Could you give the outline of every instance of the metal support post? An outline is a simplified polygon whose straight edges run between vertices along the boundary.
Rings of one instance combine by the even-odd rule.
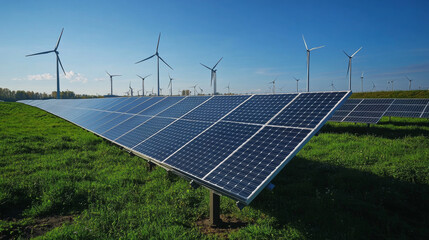
[[[217,226],[221,223],[220,214],[220,196],[211,190],[210,193],[210,222],[211,226]]]

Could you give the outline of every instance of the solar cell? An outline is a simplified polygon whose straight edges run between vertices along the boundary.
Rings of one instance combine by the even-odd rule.
[[[148,100],[136,106],[128,111],[128,113],[136,114],[154,105],[160,101],[164,100],[164,97],[153,97]]]
[[[188,97],[186,98],[182,101],[167,109],[159,114],[158,116],[163,117],[179,118],[190,111],[194,108],[202,104],[210,98],[209,96],[200,96],[196,97]]]
[[[132,117],[132,115],[124,114],[120,114],[115,118],[114,118],[107,122],[101,125],[94,130],[95,133],[101,134],[110,129],[123,122]]]
[[[125,121],[100,134],[107,138],[113,140],[121,136],[134,128],[150,119],[150,117],[144,116],[133,116]]]

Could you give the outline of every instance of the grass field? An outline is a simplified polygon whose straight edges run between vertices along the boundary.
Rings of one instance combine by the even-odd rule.
[[[38,237],[44,239],[200,239],[208,238],[259,239],[425,239],[429,234],[429,119],[392,118],[391,123],[384,117],[379,124],[368,127],[363,124],[331,123],[326,124],[320,134],[311,140],[274,180],[275,187],[273,191],[264,190],[249,206],[240,211],[233,200],[222,196],[221,203],[222,214],[233,222],[231,229],[209,234],[197,224],[208,217],[209,203],[208,190],[202,188],[192,189],[188,182],[158,167],[149,172],[145,160],[131,155],[105,140],[57,117],[32,107],[17,103],[0,103],[0,239]]]

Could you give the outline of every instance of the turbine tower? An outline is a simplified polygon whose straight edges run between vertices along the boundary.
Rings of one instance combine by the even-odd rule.
[[[347,74],[348,76],[349,74],[349,90],[351,90],[351,84],[352,68],[352,59],[362,48],[361,46],[357,51],[350,56],[351,55],[349,55],[343,50],[344,53],[349,59]]]
[[[411,83],[413,80],[409,78],[408,77],[407,75],[406,77],[409,82],[409,90],[411,90]]]
[[[66,73],[59,57],[58,47],[63,33],[64,28],[62,28],[62,30],[56,45],[54,49],[49,51],[41,52],[33,54],[27,55],[25,56],[27,57],[32,56],[45,54],[53,52],[56,54],[56,65],[57,83],[57,99],[60,99],[60,91],[59,72],[59,65],[60,65],[65,75],[66,75]]]
[[[196,88],[198,84],[195,85],[190,87],[193,88],[194,88],[194,97],[196,94]]]
[[[213,68],[211,68],[201,63],[200,64],[210,70],[211,70],[211,85],[213,85],[213,95],[216,95],[216,88],[217,84],[216,79],[216,75],[217,69],[215,69],[216,67],[223,58],[222,56],[216,64],[215,64]]]
[[[113,96],[113,77],[120,76],[122,75],[112,75],[108,72],[107,71],[105,72],[109,75],[111,84],[111,96]]]
[[[272,81],[268,83],[272,83],[273,85],[273,89],[272,87],[273,93],[274,95],[275,93],[275,83],[277,79],[277,77]]]
[[[133,88],[131,86],[131,82],[130,80],[129,87],[129,91],[132,98],[133,96]]]
[[[361,78],[361,90],[363,93],[363,82],[364,74],[362,71]]]
[[[298,93],[298,83],[300,79],[298,79],[294,77],[295,81],[296,79],[297,86],[297,90],[296,90]]]
[[[155,54],[154,54],[151,56],[135,63],[136,64],[147,60],[150,59],[155,56],[157,57],[157,79],[158,89],[157,93],[159,97],[160,94],[160,89],[159,72],[159,61],[161,58],[161,61],[165,64],[171,69],[173,70],[173,68],[169,65],[163,59],[159,54],[158,51],[160,39],[161,33],[159,33],[159,36],[157,45]]]
[[[302,36],[305,46],[307,53],[307,92],[311,91],[310,90],[310,86],[309,88],[310,85],[309,83],[310,75],[310,52],[317,49],[325,47],[326,46],[322,46],[316,47],[309,49],[307,45],[303,34]]]
[[[172,82],[174,79],[169,75],[171,74],[168,75],[170,80],[169,83],[168,88],[170,88],[170,96],[172,96]]]
[[[143,97],[145,92],[144,89],[144,81],[147,77],[151,76],[151,74],[144,77],[139,76],[141,75],[137,75],[140,79],[141,77],[142,83],[142,95]]]

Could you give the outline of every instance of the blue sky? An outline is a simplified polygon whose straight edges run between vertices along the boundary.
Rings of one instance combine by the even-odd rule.
[[[65,28],[59,49],[61,60],[68,74],[67,79],[61,74],[61,90],[71,90],[77,93],[105,95],[110,91],[110,83],[105,70],[122,76],[114,79],[114,94],[125,94],[130,82],[135,89],[141,89],[141,82],[135,74],[143,75],[154,74],[146,80],[146,89],[156,88],[156,58],[139,64],[133,63],[154,54],[158,33],[162,32],[159,53],[173,67],[174,71],[161,64],[160,71],[161,88],[167,89],[169,72],[174,79],[174,94],[197,83],[206,92],[210,92],[210,72],[199,64],[214,65],[220,57],[225,57],[218,66],[218,92],[226,92],[225,88],[230,82],[231,91],[239,93],[253,92],[258,93],[270,92],[270,81],[277,77],[277,91],[293,92],[297,89],[294,77],[302,79],[299,83],[300,90],[306,90],[306,51],[301,37],[303,33],[309,47],[327,46],[311,53],[311,71],[310,83],[312,92],[330,90],[332,82],[337,90],[347,89],[348,83],[346,75],[348,60],[342,50],[351,54],[362,45],[363,49],[353,59],[352,91],[361,91],[360,76],[364,71],[364,90],[371,90],[373,81],[377,90],[386,90],[388,81],[394,80],[394,89],[408,89],[407,76],[414,80],[411,87],[429,89],[429,1],[212,1],[2,1],[2,13],[0,17],[0,87],[16,90],[30,90],[49,93],[56,90],[55,54],[30,57],[23,57],[29,54],[53,49],[63,26]]]

